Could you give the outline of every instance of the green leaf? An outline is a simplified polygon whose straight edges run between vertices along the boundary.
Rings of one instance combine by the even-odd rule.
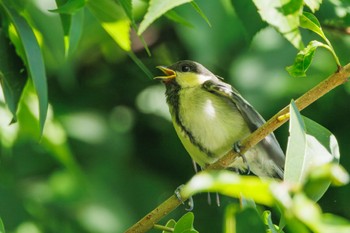
[[[309,7],[312,12],[314,12],[318,10],[319,10],[320,5],[322,2],[322,0],[304,0],[304,3]]]
[[[252,208],[244,208],[243,210],[239,211],[236,215],[236,232],[239,233],[245,233],[249,232],[260,233],[265,233],[266,231],[265,226],[262,219],[261,218],[256,209]]]
[[[97,1],[93,0],[88,0],[86,4],[89,9],[92,13],[98,20],[103,28],[122,49],[126,51],[131,51],[130,32],[129,34],[130,28],[130,21],[124,11],[116,2],[109,0],[101,0]]]
[[[57,9],[49,10],[50,11],[56,13],[73,14],[75,13],[85,6],[85,0],[67,0],[69,1],[63,0],[56,0],[56,3],[58,7]]]
[[[15,49],[11,43],[9,39],[6,38],[5,34],[1,28],[0,31],[0,56],[1,60],[0,65],[0,80],[7,105],[12,114],[13,118],[12,122],[17,122],[17,117],[16,115],[19,101],[23,91],[25,85],[27,81],[27,76],[24,67],[25,67],[21,59],[16,53]]]
[[[0,217],[0,233],[5,233],[5,228],[2,220]]]
[[[191,4],[193,7],[201,17],[205,20],[209,27],[211,27],[211,24],[209,20],[202,10],[200,8],[198,4],[194,1],[192,1]]]
[[[14,33],[18,38],[22,46],[23,50],[23,59],[25,59],[25,63],[29,74],[33,82],[39,101],[39,113],[40,131],[42,134],[43,131],[47,114],[48,104],[48,97],[47,82],[45,68],[43,58],[40,47],[32,29],[25,19],[17,13],[17,11],[12,9],[9,5],[7,0],[3,0],[0,4],[6,13],[7,16],[13,25],[15,29]]]
[[[152,23],[157,19],[168,11],[178,6],[193,1],[191,0],[150,0],[148,9],[142,21],[138,30],[138,34],[141,35],[150,25]]]
[[[293,100],[290,105],[290,135],[287,148],[284,179],[289,182],[300,183],[305,183],[305,190],[309,197],[316,201],[320,199],[328,188],[332,181],[341,183],[348,181],[348,176],[336,168],[333,167],[332,163],[338,163],[339,159],[339,149],[337,141],[334,136],[326,129],[312,120],[306,118],[302,118]]]
[[[269,232],[274,233],[279,233],[279,230],[277,226],[273,223],[272,218],[271,211],[266,210],[266,211],[263,212],[263,219],[265,224],[268,228]]]
[[[120,5],[123,7],[125,13],[131,22],[134,22],[134,18],[132,8],[132,1],[130,0],[119,0]]]
[[[231,204],[227,206],[225,210],[225,214],[224,231],[226,233],[236,233],[236,220],[235,216],[238,211],[239,211],[239,207],[235,204]]]
[[[327,39],[324,34],[320,24],[317,18],[312,14],[308,12],[303,12],[303,13],[300,17],[300,27],[308,29],[316,33],[322,37],[323,39],[327,41]]]
[[[329,50],[332,54],[339,68],[341,65],[339,59],[335,52],[335,51],[330,42],[325,35],[318,20],[313,14],[306,12],[304,12],[303,15],[300,16],[300,27],[302,27],[312,31],[321,36],[324,41],[325,41],[327,45],[323,45],[323,47]]]
[[[193,226],[194,219],[194,215],[192,212],[188,212],[179,219],[174,228],[174,233],[197,233],[199,232],[195,230]]]
[[[184,18],[175,12],[176,11],[171,10],[166,13],[165,14],[166,17],[171,20],[175,22],[191,28],[193,28],[193,25]]]
[[[303,187],[305,193],[311,200],[318,201],[322,197],[328,188],[330,184],[340,186],[349,183],[349,175],[344,168],[337,164],[329,163],[316,168],[311,170]]]
[[[278,0],[274,1],[258,0],[253,0],[254,4],[255,4],[262,19],[272,26],[278,31],[293,45],[298,49],[302,49],[304,46],[302,42],[300,32],[298,28],[299,26],[299,18],[302,13],[303,5],[303,0]]]
[[[53,11],[59,13],[60,13],[60,17],[64,34],[64,41],[65,53],[66,57],[67,57],[75,51],[80,40],[82,34],[83,26],[84,12],[81,8],[83,7],[79,7],[75,9],[73,9],[69,12]],[[72,4],[72,1],[58,0],[56,0],[56,3],[59,8],[57,9],[60,9],[68,4]],[[83,5],[84,6],[85,5],[85,1],[84,1]]]
[[[327,47],[327,45],[315,40],[314,40],[309,43],[307,47],[299,52],[296,57],[293,65],[286,67],[286,69],[291,76],[296,77],[304,77],[306,76],[306,72],[310,66],[315,52],[318,47]]]
[[[252,1],[232,0],[231,1],[235,9],[235,11],[238,17],[243,25],[247,35],[248,41],[251,41],[256,34],[256,33],[267,26],[267,24],[261,20],[261,18],[258,12],[256,7]]]
[[[195,194],[201,192],[218,192],[225,195],[237,198],[243,197],[252,199],[256,202],[262,204],[270,206],[274,204],[274,200],[269,186],[271,182],[270,180],[261,180],[260,178],[251,176],[240,176],[233,172],[227,171],[204,171],[196,174],[180,191],[181,197],[189,197]]]
[[[166,224],[165,227],[169,228],[174,229],[175,225],[176,225],[176,221],[174,219],[170,219]],[[169,231],[164,231],[166,230],[162,231],[162,233],[169,233]]]
[[[294,102],[295,101],[291,101],[290,106],[290,114],[289,131],[290,135],[288,141],[286,153],[285,169],[284,174],[284,180],[288,182],[293,182],[297,183],[302,181],[305,175],[306,151],[307,144],[305,130],[305,126],[300,114]]]

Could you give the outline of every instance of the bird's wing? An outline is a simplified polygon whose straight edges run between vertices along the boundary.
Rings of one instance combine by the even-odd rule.
[[[262,117],[232,86],[226,83],[218,81],[209,80],[203,83],[203,88],[210,92],[215,94],[226,98],[230,101],[234,103],[241,113],[252,133],[258,128],[266,122]],[[284,154],[280,146],[273,133],[264,138],[260,143],[266,151],[270,157],[283,172],[285,158]],[[283,174],[278,175],[282,178]]]

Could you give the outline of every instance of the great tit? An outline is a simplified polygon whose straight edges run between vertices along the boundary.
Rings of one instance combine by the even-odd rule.
[[[194,161],[203,168],[215,162],[231,150],[234,144],[243,139],[260,126],[266,122],[257,111],[229,84],[225,83],[221,77],[215,75],[202,65],[196,62],[188,60],[183,60],[169,66],[156,66],[166,75],[155,77],[155,79],[160,80],[165,84],[166,90],[165,94],[175,130],[183,145]],[[270,177],[283,178],[283,174],[285,157],[281,148],[274,135],[270,134],[258,144],[247,151],[244,155],[237,157],[230,167],[243,172],[249,169],[256,175],[262,177]]]

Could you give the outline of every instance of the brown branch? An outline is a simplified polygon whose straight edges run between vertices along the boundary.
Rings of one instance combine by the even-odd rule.
[[[350,63],[344,67],[340,67],[339,70],[300,97],[295,102],[299,110],[302,110],[333,89],[347,81],[350,74]],[[181,203],[174,194],[173,195],[139,221],[133,226],[128,229],[125,233],[141,233],[149,230],[162,218],[179,206]],[[242,146],[241,150],[242,154],[255,145],[287,121],[288,117],[282,120],[278,119],[281,115],[287,114],[289,111],[289,106],[286,106],[262,126],[251,134],[241,142]],[[227,167],[234,161],[238,154],[232,150],[219,160],[206,169],[222,169]],[[184,200],[190,197],[182,197]]]

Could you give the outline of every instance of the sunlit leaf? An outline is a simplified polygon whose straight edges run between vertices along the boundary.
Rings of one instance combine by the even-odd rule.
[[[273,223],[272,218],[271,211],[266,210],[266,211],[263,212],[263,219],[265,224],[268,228],[271,233],[278,233],[279,231],[276,225]]]
[[[300,17],[300,27],[302,27],[310,30],[316,33],[321,36],[324,40],[328,40],[327,39],[324,34],[320,24],[317,18],[312,14],[308,12],[303,12],[303,13]]]
[[[298,28],[299,26],[299,18],[302,13],[303,5],[303,0],[291,0],[287,1],[281,0],[272,1],[260,0],[253,0],[254,4],[255,4],[262,19],[270,25],[274,27],[291,43],[298,49],[302,49],[304,47],[301,38],[300,32]]]
[[[70,0],[66,1],[62,0],[56,0],[58,7],[57,9],[49,10],[49,11],[57,13],[73,14],[78,11],[85,6],[85,0]]]
[[[5,233],[5,228],[1,218],[0,219],[0,233]]]
[[[338,57],[333,47],[330,42],[325,35],[317,18],[312,14],[308,12],[304,12],[303,15],[300,16],[300,27],[302,27],[310,30],[321,36],[324,41],[325,41],[327,45],[323,45],[323,47],[329,50],[332,54],[335,60],[338,67],[342,66],[341,65]]]
[[[272,181],[266,180],[261,180],[260,178],[251,176],[240,176],[233,172],[225,171],[207,171],[205,172],[201,172],[195,175],[181,190],[181,196],[189,197],[197,193],[206,191],[213,192],[218,192],[225,195],[237,198],[241,197],[242,195],[246,198],[252,198],[255,202],[271,206],[274,202],[269,186]]]
[[[305,190],[309,197],[316,201],[323,195],[328,188],[333,179],[335,181],[338,173],[339,181],[347,181],[349,177],[330,165],[339,161],[339,149],[337,141],[334,136],[326,129],[312,120],[306,118],[302,118],[296,107],[294,102],[292,100],[290,107],[290,135],[287,148],[285,170],[285,180],[291,182],[308,183],[305,185],[306,189]],[[307,177],[310,173],[312,178]]]
[[[193,1],[191,0],[150,0],[148,9],[140,25],[138,32],[139,35],[143,33],[150,25],[152,23],[157,19],[168,11],[178,6]]]
[[[193,226],[194,219],[194,215],[192,212],[188,212],[179,219],[174,228],[174,233],[197,233],[199,232],[195,230]]]
[[[296,77],[304,77],[306,76],[306,72],[310,66],[315,52],[318,47],[327,47],[327,45],[315,40],[314,40],[309,43],[307,47],[299,52],[296,57],[293,65],[287,67],[286,69],[291,76]]]
[[[301,182],[305,174],[305,164],[307,144],[305,130],[305,126],[300,114],[294,102],[295,101],[291,101],[290,108],[289,134],[290,134],[289,138],[286,152],[286,156],[284,176],[284,180],[290,182]]]
[[[304,0],[304,3],[309,7],[312,12],[314,12],[318,10],[320,6],[320,5],[322,2],[322,0]]]
[[[39,101],[39,114],[40,130],[42,134],[45,122],[47,114],[48,104],[48,95],[46,75],[44,63],[43,58],[40,47],[32,29],[25,19],[19,15],[17,11],[12,9],[9,4],[5,0],[0,3],[7,15],[7,16],[13,24],[17,34],[19,41],[21,42],[24,54],[23,53],[28,72],[33,82]]]
[[[328,188],[330,184],[340,186],[349,183],[349,175],[344,168],[337,164],[331,163],[325,165],[316,167],[318,169],[312,169],[309,174],[305,183],[303,189],[306,195],[312,200],[317,201],[322,197]]]
[[[103,28],[122,49],[126,51],[131,51],[130,32],[130,21],[126,15],[124,11],[116,2],[109,0],[101,0],[97,1],[93,0],[87,0],[87,6],[89,9],[98,20]]]
[[[331,233],[345,233],[350,232],[350,222],[343,218],[330,214],[323,214],[321,209],[316,203],[312,201],[302,194],[297,194],[293,199],[293,205],[292,210],[296,217],[308,227],[312,232]]]
[[[227,233],[236,233],[236,220],[235,216],[237,212],[239,209],[236,204],[231,204],[226,207],[225,212],[224,232]]]
[[[18,104],[24,88],[25,84],[27,80],[27,75],[25,71],[24,65],[22,61],[16,53],[15,48],[11,44],[10,40],[6,38],[5,34],[1,28],[0,31],[0,83],[1,83],[6,103],[13,116],[12,122],[15,122],[17,120],[17,116],[16,116]]]
[[[232,3],[235,9],[235,11],[241,22],[242,23],[247,34],[248,40],[251,41],[257,32],[266,27],[268,25],[264,22],[263,22],[258,12],[257,13],[257,8],[252,1],[231,0]]]

